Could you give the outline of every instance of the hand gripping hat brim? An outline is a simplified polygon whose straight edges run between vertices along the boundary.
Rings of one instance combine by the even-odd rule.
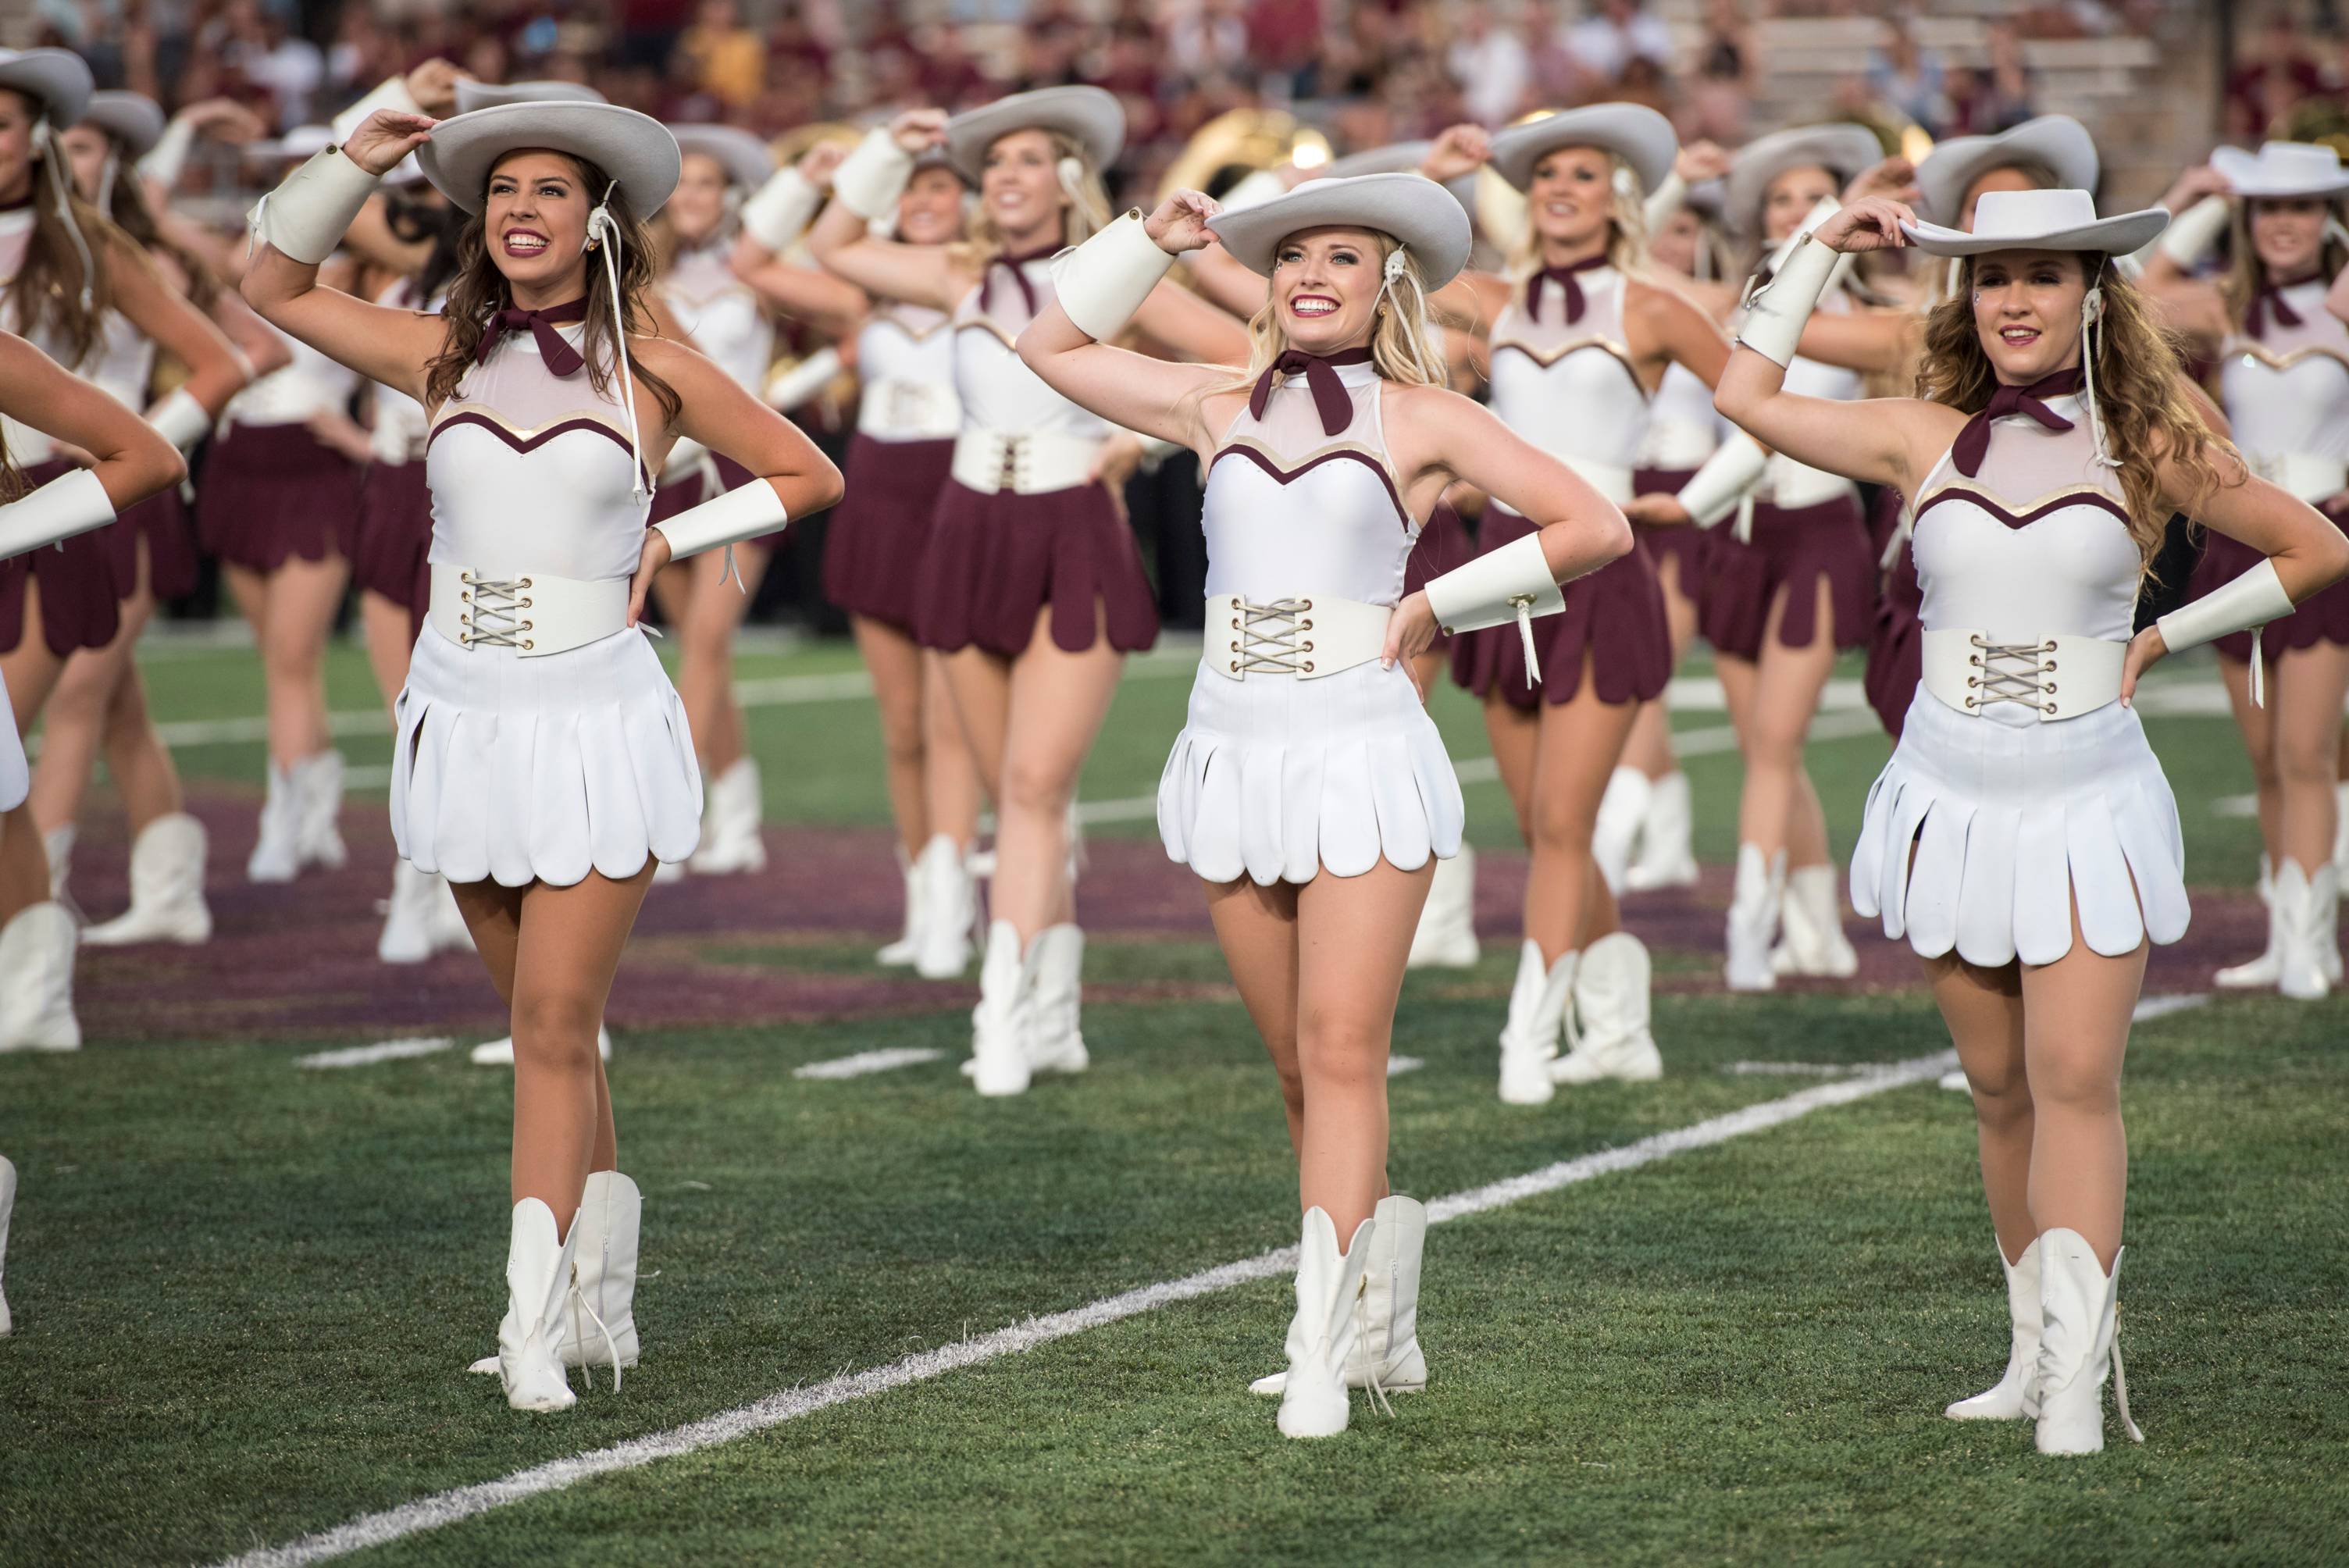
[[[160,139],[166,127],[166,117],[158,103],[143,95],[126,91],[101,91],[92,94],[82,117],[83,123],[93,124],[124,145],[132,159],[143,157]]]
[[[1535,167],[1552,151],[1570,146],[1596,147],[1621,157],[1640,180],[1643,192],[1652,192],[1671,172],[1678,151],[1678,139],[1668,119],[1651,108],[1627,103],[1609,103],[1567,110],[1505,129],[1492,138],[1489,164],[1501,178],[1521,191],[1530,185]]]
[[[2217,149],[2210,157],[2211,167],[2228,180],[2237,196],[2254,199],[2330,198],[2349,191],[2349,172],[2333,149],[2323,144],[2268,141],[2254,154],[2234,147]]]
[[[1726,215],[1731,224],[1743,232],[1758,228],[1763,197],[1771,181],[1788,170],[1807,166],[1825,167],[1842,186],[1880,160],[1883,152],[1874,134],[1862,126],[1847,123],[1827,123],[1783,130],[1758,139],[1734,153],[1725,181]]]
[[[1024,129],[1038,129],[1063,133],[1081,145],[1097,170],[1109,167],[1123,149],[1126,129],[1124,111],[1115,97],[1102,88],[1081,86],[1048,88],[1017,94],[951,118],[946,127],[947,155],[957,172],[974,187],[981,181],[988,148],[1003,136]]]
[[[2054,173],[2055,187],[2094,191],[2100,173],[2100,158],[2093,137],[2079,121],[2063,114],[2034,118],[1997,135],[1955,138],[1939,144],[1916,170],[1920,211],[1931,222],[1954,226],[1961,215],[1966,191],[1986,172],[2027,162],[2044,166]]]
[[[725,170],[730,182],[756,190],[774,172],[776,160],[765,142],[750,133],[730,126],[711,124],[673,124],[669,127],[683,154],[699,153],[716,160]]]
[[[2169,214],[2160,207],[2099,219],[2091,196],[2084,189],[1985,192],[1977,203],[1974,228],[1971,232],[1930,223],[1903,223],[1901,227],[1920,249],[1936,256],[1970,257],[2004,251],[2072,251],[2119,255],[2134,253],[2157,237],[2169,222]]]
[[[497,160],[514,150],[543,150],[567,153],[592,162],[616,181],[636,216],[647,219],[666,202],[678,181],[681,159],[676,137],[657,120],[636,111],[611,104],[572,101],[543,101],[509,104],[476,110],[439,122],[417,156],[428,180],[453,203],[467,212],[479,212],[486,203],[486,183]],[[590,201],[601,201],[603,191],[590,191]]]
[[[600,103],[608,101],[601,92],[586,85],[556,79],[493,84],[461,78],[455,85],[456,113],[464,114],[489,108],[525,102],[579,102]]]
[[[1338,227],[1372,231],[1392,236],[1416,260],[1427,287],[1433,291],[1452,280],[1467,262],[1473,233],[1466,213],[1447,189],[1416,174],[1383,173],[1353,177],[1319,179],[1240,211],[1218,214],[1208,225],[1235,258],[1258,274],[1270,275],[1281,241],[1307,230]]]
[[[13,89],[36,101],[49,125],[61,129],[81,122],[94,90],[94,80],[87,64],[78,56],[65,49],[38,48],[26,51],[0,50],[0,88]]]

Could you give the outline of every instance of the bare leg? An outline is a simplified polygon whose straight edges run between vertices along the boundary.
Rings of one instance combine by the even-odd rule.
[[[0,655],[0,677],[5,679],[19,738],[28,735],[65,667],[65,662],[48,650],[42,635],[36,580],[26,584],[22,634],[17,647]],[[0,816],[0,926],[27,907],[49,899],[48,869],[45,848],[28,801]]]
[[[1667,699],[1662,697],[1640,705],[1639,716],[1626,742],[1623,761],[1653,780],[1665,778],[1678,769],[1671,743],[1671,717]],[[1672,666],[1676,669],[1694,636],[1696,614],[1693,600],[1682,589],[1679,557],[1661,554],[1657,562],[1666,606]]]
[[[289,766],[322,752],[330,743],[323,675],[325,649],[348,573],[338,555],[316,562],[293,557],[266,579],[266,614],[257,627],[267,684],[270,757],[278,766]]]
[[[49,899],[49,870],[45,848],[28,802],[0,814],[0,927],[24,910]]]
[[[2261,841],[2271,866],[2280,866],[2283,858],[2283,791],[2277,762],[2275,716],[2273,710],[2255,706],[2251,699],[2249,663],[2220,656],[2217,661],[2253,775]]]
[[[1983,969],[1952,955],[1923,961],[1928,980],[1967,1076],[1976,1111],[1979,1155],[1985,1194],[2003,1257],[2013,1264],[2038,1233],[2028,1202],[2034,1122],[2030,1080],[2026,1071],[2024,1014],[2020,967],[2013,964],[1995,970]]]
[[[2140,995],[2148,951],[2145,944],[2119,958],[2094,954],[2081,934],[2075,910],[2072,950],[2053,965],[2022,967],[2026,1064],[2035,1118],[2028,1191],[2032,1218],[2040,1233],[2058,1226],[2076,1231],[2092,1245],[2107,1274],[2120,1244],[2127,1181],[2127,1147],[2119,1101],[2122,1068],[2134,1008]]]
[[[1802,795],[1803,751],[1809,725],[1835,660],[1829,589],[1823,580],[1817,586],[1816,634],[1807,648],[1789,648],[1778,641],[1777,632],[1786,609],[1784,593],[1770,611],[1760,659],[1748,667],[1754,671],[1739,717],[1739,696],[1731,698],[1746,769],[1740,804],[1740,841],[1758,847],[1766,861],[1782,850],[1792,850],[1794,819]],[[1811,861],[1803,863],[1819,863],[1825,860],[1823,827]],[[1730,690],[1731,676],[1723,670],[1724,690]]]
[[[2275,770],[2281,788],[2281,854],[2312,873],[2330,861],[2335,837],[2339,749],[2344,694],[2349,692],[2349,648],[2322,642],[2310,647],[2287,651],[2277,663],[2267,696],[2273,717]]]
[[[874,618],[859,615],[851,618],[858,648],[873,681],[885,749],[886,788],[900,843],[908,858],[918,855],[932,832],[926,799],[928,727],[924,711],[925,660],[921,648],[901,630]]]
[[[184,799],[176,766],[151,718],[141,673],[134,662],[117,685],[106,718],[106,761],[133,834],[162,817],[183,810]]]
[[[976,841],[982,795],[978,771],[948,686],[944,656],[926,650],[922,655],[924,753],[925,773],[923,783],[926,820],[931,833],[945,832],[965,848]]]
[[[106,736],[109,714],[117,690],[133,675],[135,645],[153,609],[153,599],[145,590],[143,552],[140,583],[132,595],[119,604],[120,624],[115,638],[103,648],[77,650],[66,662],[65,668],[47,703],[42,752],[33,769],[31,798],[36,820],[45,832],[77,821]]]
[[[413,651],[410,615],[407,609],[369,590],[361,591],[359,605],[367,656],[376,683],[388,711],[395,703],[405,686]]]
[[[1067,876],[1067,815],[1081,769],[1114,695],[1124,657],[1110,645],[1098,617],[1093,645],[1075,654],[1058,648],[1050,635],[1050,607],[1040,612],[1029,646],[1012,662],[1008,721],[1004,733],[992,914],[1011,923],[1023,943],[1043,928],[1073,919],[1073,898]]]
[[[939,655],[939,663],[968,749],[987,794],[1000,801],[1004,750],[1010,705],[1010,662],[974,645]]]
[[[734,639],[767,566],[770,552],[763,545],[736,544],[732,554],[743,585],[740,590],[726,576],[726,552],[714,550],[670,567],[661,574],[664,610],[681,645],[677,684],[705,773],[714,779],[745,754],[744,725],[732,694]]]
[[[1576,696],[1564,705],[1544,702],[1538,722],[1532,810],[1533,834],[1524,914],[1525,935],[1540,944],[1546,965],[1614,929],[1610,899],[1604,925],[1593,922],[1592,891],[1603,885],[1592,851],[1592,834],[1599,805],[1637,712],[1635,705],[1600,701],[1588,661]]]
[[[1533,841],[1533,796],[1538,734],[1538,714],[1516,708],[1497,695],[1491,695],[1484,702],[1484,716],[1498,773],[1514,806],[1522,838],[1529,844]]]
[[[1280,1088],[1293,1150],[1302,1159],[1306,1092],[1298,1060],[1298,982],[1299,944],[1296,884],[1278,882],[1265,888],[1244,877],[1229,883],[1204,883],[1210,918],[1242,1000],[1270,1056]]]

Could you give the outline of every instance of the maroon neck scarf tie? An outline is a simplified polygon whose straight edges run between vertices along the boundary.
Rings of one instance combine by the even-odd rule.
[[[560,378],[575,375],[584,366],[584,357],[557,330],[558,325],[582,322],[587,315],[587,300],[584,297],[536,312],[510,305],[492,315],[477,350],[477,363],[485,361],[501,338],[508,332],[524,330],[530,331],[550,372]]]
[[[1032,318],[1040,308],[1035,290],[1024,271],[1025,263],[1046,259],[1057,253],[1057,247],[1047,247],[1034,252],[999,254],[988,267],[981,286],[979,307],[982,312],[989,310],[992,304],[995,273],[999,268],[1007,272],[1019,292],[1029,315]]]
[[[1555,284],[1562,290],[1565,303],[1565,321],[1568,325],[1578,322],[1586,310],[1586,298],[1576,275],[1609,265],[1608,258],[1603,253],[1558,267],[1545,268],[1531,274],[1526,284],[1526,305],[1529,316],[1539,321],[1545,285]]]
[[[2302,279],[2288,283],[2269,282],[2257,291],[2248,305],[2245,321],[2246,332],[2255,340],[2266,335],[2268,316],[2271,311],[2273,323],[2282,329],[2301,326],[2304,319],[2285,299],[2283,290],[2310,280]]]
[[[1973,415],[1961,429],[1951,449],[1957,468],[1969,478],[1976,476],[1986,454],[1992,421],[2014,414],[2026,415],[2049,431],[2059,432],[2074,429],[2074,422],[2054,413],[2042,399],[2078,393],[2083,383],[2082,371],[2076,366],[2053,374],[2027,387],[2000,384],[1986,407]]]
[[[1277,377],[1292,377],[1303,372],[1327,436],[1335,437],[1346,428],[1352,419],[1352,400],[1334,366],[1371,363],[1373,355],[1367,346],[1323,357],[1293,347],[1283,352],[1259,378],[1250,395],[1248,407],[1251,417],[1262,420]]]

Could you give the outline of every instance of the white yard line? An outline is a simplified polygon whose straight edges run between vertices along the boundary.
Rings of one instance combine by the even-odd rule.
[[[1851,1077],[1871,1069],[1864,1064],[1757,1060],[1737,1060],[1723,1065],[1720,1070],[1725,1075],[1740,1077],[1813,1077],[1829,1078]]]
[[[1418,1070],[1426,1065],[1424,1059],[1409,1056],[1391,1056],[1387,1068],[1387,1077],[1392,1078]]]
[[[943,1059],[943,1050],[923,1047],[893,1047],[872,1050],[801,1066],[792,1075],[798,1079],[844,1079]]]
[[[399,1038],[366,1046],[324,1051],[297,1058],[295,1066],[305,1068],[338,1068],[363,1066],[383,1061],[430,1055],[452,1049],[456,1042],[450,1037]]]
[[[1173,1305],[1294,1271],[1297,1249],[1285,1246],[1175,1280],[1145,1286],[864,1370],[792,1390],[659,1433],[520,1470],[496,1480],[451,1490],[229,1561],[230,1568],[292,1568],[388,1543],[608,1473],[639,1467],[729,1442],[820,1411],[1010,1356]],[[1427,1205],[1429,1222],[1441,1222],[1490,1211],[1784,1124],[1807,1114],[1935,1078],[1954,1061],[1953,1053],[1944,1052],[1883,1066],[1856,1076],[1433,1201]]]
[[[2132,1013],[2132,1022],[2146,1022],[2206,1005],[2213,998],[2206,992],[2159,995],[2141,997]]]

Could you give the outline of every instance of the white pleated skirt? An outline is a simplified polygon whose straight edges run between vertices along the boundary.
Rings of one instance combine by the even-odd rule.
[[[26,757],[19,737],[4,676],[0,676],[0,811],[13,810],[27,799],[29,791],[29,772]]]
[[[1374,661],[1316,681],[1268,675],[1235,681],[1202,668],[1195,678],[1185,727],[1175,741],[1158,787],[1157,810],[1162,840],[1170,857],[1209,882],[1305,882],[1323,871],[1343,878],[1366,873],[1381,859],[1406,872],[1458,853],[1464,817],[1461,790],[1441,739],[1403,666],[1382,670]]]
[[[398,852],[419,869],[460,882],[492,880],[507,886],[576,884],[592,870],[614,880],[634,876],[651,859],[674,862],[689,858],[698,841],[703,788],[683,706],[645,635],[631,629],[563,654],[525,659],[508,648],[461,649],[428,624],[417,640],[407,685],[395,706],[397,738],[390,789],[391,825]]]
[[[1920,687],[1909,709],[1899,747],[1870,790],[1851,869],[1851,903],[1861,915],[1881,915],[1885,934],[1930,958],[1951,953],[1982,966],[2053,963],[2071,950],[2074,903],[2083,934],[2093,951],[2110,957],[2133,952],[2146,938],[2163,945],[2181,939],[2189,921],[2181,831],[2175,799],[2134,710],[2116,703],[2068,721],[2017,725],[1952,709]]]

